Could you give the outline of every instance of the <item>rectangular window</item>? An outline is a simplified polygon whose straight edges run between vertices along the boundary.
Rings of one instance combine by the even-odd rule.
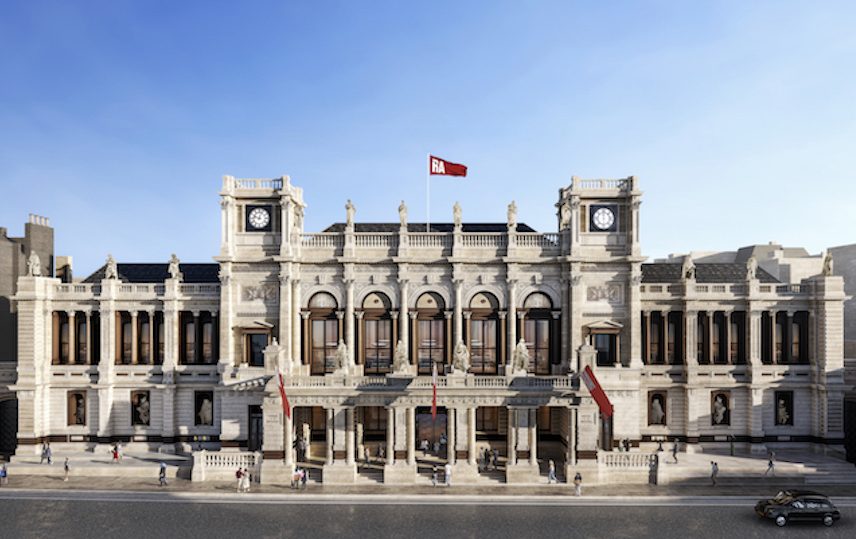
[[[794,315],[791,326],[791,361],[798,364],[801,360],[801,326],[799,318],[799,313]]]
[[[151,364],[150,322],[147,318],[140,323],[139,338],[138,360],[140,364]]]
[[[60,324],[60,364],[68,364],[69,360],[70,340],[70,331],[68,319],[66,316],[62,316]]]
[[[365,338],[364,347],[365,369],[366,374],[380,374],[389,372],[390,368],[392,353],[391,333],[392,325],[392,321],[388,319],[365,320]]]
[[[445,360],[444,354],[445,332],[445,321],[441,319],[432,319],[430,320],[418,320],[418,324],[417,328],[418,334],[418,368],[420,374],[432,374],[432,364],[437,363],[438,373],[442,373]]]
[[[734,364],[743,363],[740,360],[740,343],[739,345],[741,328],[738,322],[738,313],[732,313],[729,324],[730,324],[729,343],[729,361]]]
[[[76,340],[76,349],[75,362],[78,364],[85,364],[87,359],[87,333],[89,329],[85,318],[79,321],[77,325],[75,342]]]
[[[122,329],[122,346],[121,363],[126,365],[132,363],[132,327],[129,317],[127,320],[123,314]]]
[[[245,335],[245,361],[251,366],[260,367],[264,367],[264,350],[268,345],[269,337],[268,333],[249,333]]]
[[[547,319],[524,319],[524,333],[523,337],[529,351],[530,359],[529,371],[538,374],[546,375],[550,374],[550,359],[551,355],[550,344],[550,328],[551,320]]]
[[[476,429],[478,432],[495,433],[499,430],[499,408],[493,407],[479,407],[476,411]]]
[[[155,313],[155,339],[157,344],[155,364],[161,364],[163,363],[165,348],[165,336],[163,315],[160,313]]]
[[[667,332],[666,335],[667,342],[666,343],[666,363],[671,364],[676,364],[677,330],[675,321],[671,314],[667,314],[666,323]]]
[[[709,317],[704,313],[699,313],[697,321],[697,359],[700,364],[707,364],[709,361],[709,341],[707,324],[709,324]]]
[[[793,409],[794,391],[775,391],[775,424],[778,426],[790,426],[794,425],[794,411]]]
[[[777,313],[774,328],[775,326],[774,345],[774,358],[776,364],[784,363],[784,325],[779,315]]]
[[[314,319],[311,322],[311,374],[320,375],[327,373],[332,373],[335,369],[335,354],[338,343],[338,320]]]
[[[214,362],[214,326],[212,321],[208,320],[202,324],[202,362],[206,364],[210,364]]]
[[[651,328],[650,337],[650,356],[652,364],[659,364],[663,363],[660,338],[661,334],[662,320],[661,315],[652,313],[650,323]]]
[[[717,364],[722,364],[726,363],[725,357],[722,353],[722,338],[723,327],[721,315],[715,312],[711,320],[713,326],[711,331],[712,343],[711,349],[712,355],[712,363]]]
[[[86,392],[80,391],[68,392],[67,405],[67,426],[86,426]]]
[[[377,407],[371,406],[362,408],[363,416],[363,427],[365,432],[370,432],[377,433],[386,431],[387,415],[386,409],[383,407]]]
[[[184,364],[193,364],[197,362],[196,353],[196,325],[192,317],[188,319],[183,323],[183,342]]]
[[[596,358],[598,366],[611,366],[615,365],[617,358],[617,334],[609,333],[594,333],[593,338],[594,346],[596,350]]]
[[[477,374],[497,374],[497,345],[496,341],[497,331],[496,319],[486,319],[484,320],[471,320],[472,335],[470,337],[471,367],[470,372]]]

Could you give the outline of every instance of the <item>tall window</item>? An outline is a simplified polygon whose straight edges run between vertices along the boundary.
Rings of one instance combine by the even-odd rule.
[[[593,345],[596,350],[596,360],[598,366],[614,366],[618,357],[618,335],[614,333],[594,333],[592,336]]]
[[[740,363],[740,340],[741,326],[739,322],[739,313],[731,313],[729,323],[730,330],[729,333],[729,351],[728,358],[731,363]]]
[[[724,355],[722,353],[722,334],[723,330],[722,317],[722,313],[714,312],[711,321],[713,326],[711,331],[712,335],[711,351],[712,355],[712,363],[718,364],[726,363]]]
[[[709,354],[710,340],[709,342],[708,326],[710,318],[707,312],[699,312],[697,319],[697,359],[700,364],[706,364],[710,362]]]
[[[677,326],[674,315],[680,313],[670,313],[666,313],[666,363],[671,364],[676,364],[677,340]]]
[[[244,348],[245,352],[245,362],[251,366],[258,367],[264,366],[264,350],[269,344],[269,332],[247,332],[245,336]]]
[[[363,300],[363,345],[364,373],[369,374],[381,374],[390,372],[393,345],[392,322],[390,315],[390,300],[383,294],[376,292],[370,294]]]
[[[314,375],[320,375],[333,372],[336,367],[335,355],[339,338],[339,321],[336,316],[336,310],[338,306],[336,299],[330,294],[325,292],[318,292],[311,297],[308,303],[309,312],[310,310],[307,340],[310,344],[309,356],[310,373]]]
[[[214,362],[214,346],[215,342],[214,335],[214,325],[209,314],[201,327],[202,331],[202,362],[206,364],[210,364]]]
[[[776,313],[774,328],[775,333],[774,336],[774,359],[777,364],[785,362],[784,351],[784,324],[782,318],[782,313]]]
[[[60,364],[68,364],[70,356],[70,332],[69,321],[67,315],[63,313],[60,325]]]
[[[85,364],[87,359],[87,334],[89,328],[85,317],[77,322],[75,341],[76,345],[75,362],[78,364]]]
[[[417,315],[416,335],[417,341],[417,356],[418,370],[420,374],[431,374],[433,364],[437,364],[439,373],[445,372],[443,366],[446,361],[446,342],[445,319],[443,314],[444,304],[442,297],[433,293],[425,293],[418,298],[416,303]]]
[[[553,319],[551,311],[552,304],[548,296],[542,293],[535,292],[527,297],[523,306],[527,313],[523,325],[523,337],[530,354],[530,371],[536,374],[546,375],[551,373],[551,360],[553,356],[551,349]]]
[[[192,364],[197,363],[196,344],[197,341],[196,336],[196,324],[192,313],[182,313],[184,318],[182,325],[182,347],[184,358],[183,364]]]
[[[496,374],[499,360],[498,347],[498,302],[494,296],[486,292],[482,292],[475,295],[470,302],[470,308],[471,314],[469,342],[470,340],[471,367],[470,372],[477,374]]]
[[[132,325],[130,315],[127,313],[122,313],[122,340],[121,363],[124,364],[131,364],[132,360]]]
[[[144,315],[147,316],[140,322],[138,358],[139,363],[144,364],[151,364],[151,349],[150,332],[151,322],[148,317],[148,315]]]
[[[499,425],[499,408],[495,407],[478,407],[476,411],[476,430],[479,432],[483,432],[494,433],[498,431]]]
[[[156,351],[156,356],[154,359],[154,364],[161,364],[163,363],[165,348],[165,338],[163,314],[160,312],[156,312],[154,321],[155,325],[154,327],[155,333],[155,340],[157,344]]]
[[[790,356],[792,362],[797,363],[801,362],[801,323],[801,313],[795,313],[792,319],[791,326],[791,349]]]
[[[661,335],[662,321],[661,314],[656,312],[650,314],[650,326],[651,326],[649,339],[651,348],[650,352],[651,364],[661,364],[663,361],[661,346]]]

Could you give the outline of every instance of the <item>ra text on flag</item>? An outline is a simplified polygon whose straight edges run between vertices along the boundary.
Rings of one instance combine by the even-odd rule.
[[[467,173],[467,167],[461,164],[453,163],[437,157],[429,155],[429,175],[438,175],[459,176],[466,177]]]

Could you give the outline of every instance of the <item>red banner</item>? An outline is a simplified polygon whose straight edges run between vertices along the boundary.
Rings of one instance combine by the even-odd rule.
[[[432,175],[467,176],[467,167],[464,165],[450,162],[440,158],[429,155],[429,174]]]
[[[279,390],[281,397],[283,409],[286,417],[291,418],[291,411],[290,404],[287,398],[284,385],[284,381],[281,373],[278,369],[277,373],[279,386]]]
[[[590,367],[586,366],[581,376],[582,379],[592,396],[598,405],[602,415],[606,418],[612,417],[614,411],[611,403],[593,373]]]

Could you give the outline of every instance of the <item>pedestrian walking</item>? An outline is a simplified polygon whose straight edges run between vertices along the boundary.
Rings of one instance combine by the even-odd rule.
[[[251,477],[247,468],[244,468],[241,480],[241,492],[250,492],[250,483]]]
[[[578,471],[575,475],[573,482],[575,489],[575,496],[579,497],[581,494],[582,477],[580,473]]]
[[[769,472],[773,476],[775,476],[775,452],[771,451],[769,454],[767,468],[764,474],[765,478]]]
[[[678,451],[679,447],[678,445],[679,443],[677,438],[673,441],[672,452],[672,456],[675,464],[679,463],[678,462]]]
[[[48,442],[46,449],[46,456],[48,465],[52,465],[52,450],[49,443]]]
[[[243,474],[243,470],[239,467],[235,475],[237,482],[236,488],[236,492],[239,493],[241,492]]]
[[[64,477],[63,481],[66,482],[68,481],[70,469],[69,464],[69,459],[66,457],[64,461]]]
[[[548,484],[557,483],[556,473],[556,469],[554,461],[551,458],[548,463]]]
[[[367,466],[370,462],[370,448],[367,444],[364,447],[364,461]]]
[[[307,485],[309,473],[309,469],[304,467],[301,471],[300,479],[301,483],[301,489],[305,490]]]
[[[378,463],[385,461],[385,451],[384,446],[383,444],[379,444],[377,450]]]
[[[7,469],[6,464],[3,464],[0,468],[0,486],[6,485],[7,483],[8,472]]]
[[[47,445],[48,444],[44,443],[42,445],[40,457],[40,464],[44,464],[45,461],[47,457]]]
[[[629,438],[625,438],[624,441],[625,452],[629,452],[631,446]]]
[[[438,468],[435,464],[432,469],[432,486],[435,487],[437,486],[439,476],[439,472]]]
[[[498,449],[494,448],[492,452],[492,463],[494,471],[497,471],[498,469],[499,453]]]
[[[114,444],[114,445],[111,451],[112,455],[112,463],[114,463],[118,464],[120,460],[120,457],[118,444]]]
[[[421,442],[420,447],[423,453],[423,458],[427,457],[427,456],[429,449],[429,443],[427,439],[423,439]]]
[[[434,454],[439,455],[440,451],[440,445],[441,445],[439,441],[435,441],[433,445]]]
[[[717,483],[717,478],[719,470],[718,464],[716,462],[712,461],[711,462],[711,476],[712,486],[716,487]]]
[[[451,486],[452,476],[452,467],[450,463],[446,463],[445,468],[444,466],[445,483],[447,487]]]
[[[167,473],[167,467],[165,462],[161,461],[159,468],[159,486],[167,486],[167,481],[166,477]]]

